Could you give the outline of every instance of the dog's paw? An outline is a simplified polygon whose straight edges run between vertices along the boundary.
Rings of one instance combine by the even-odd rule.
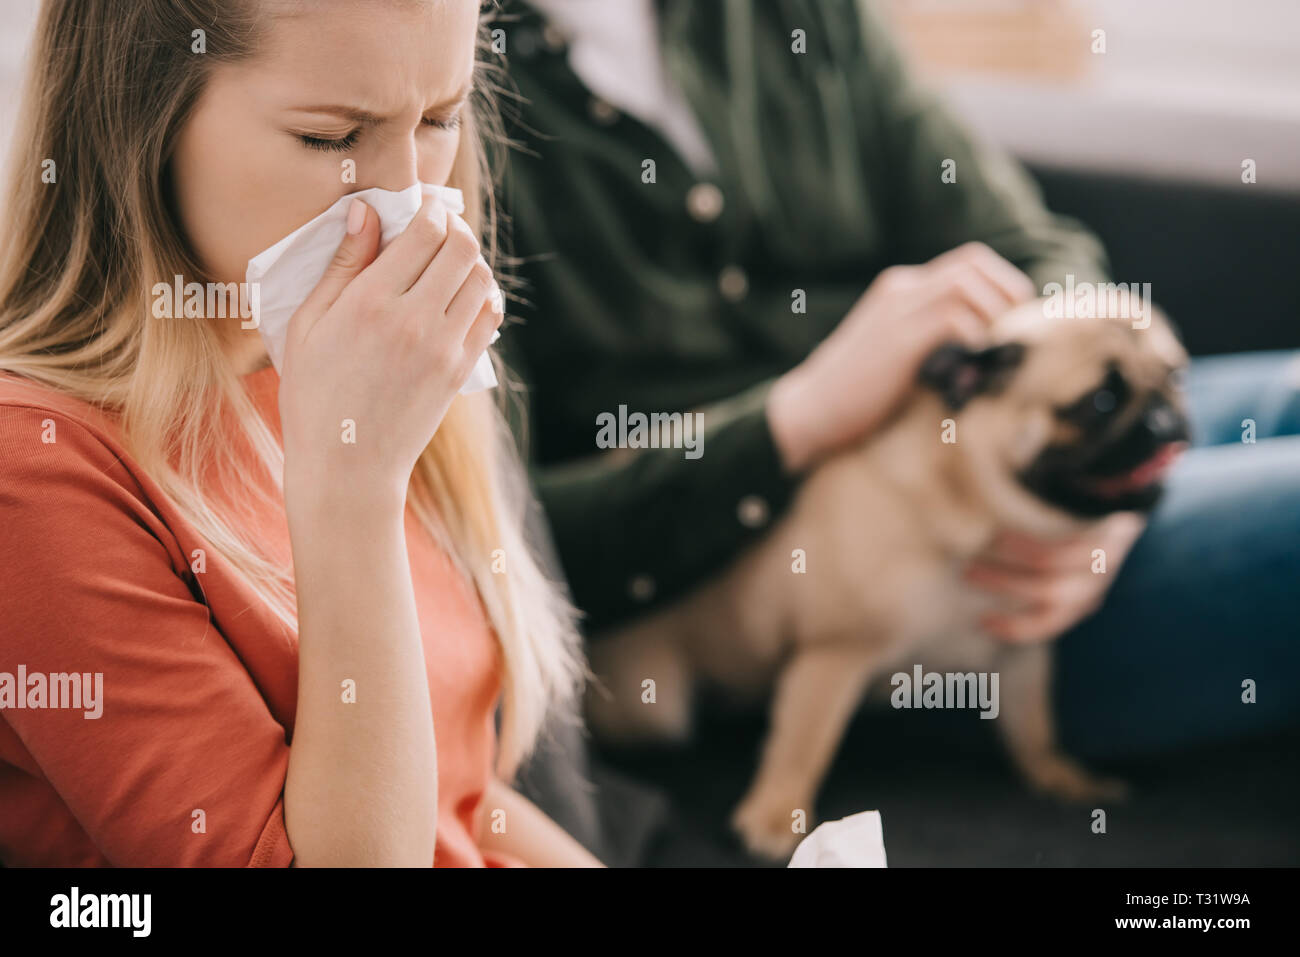
[[[1035,766],[1027,771],[1031,785],[1040,793],[1071,803],[1082,803],[1101,800],[1114,801],[1125,801],[1130,793],[1129,786],[1121,780],[1096,776],[1088,772],[1071,760],[1058,756],[1035,762]]]
[[[756,856],[774,860],[788,858],[805,833],[795,830],[796,824],[805,823],[811,816],[811,801],[752,792],[737,807],[731,818],[732,827],[749,851]]]

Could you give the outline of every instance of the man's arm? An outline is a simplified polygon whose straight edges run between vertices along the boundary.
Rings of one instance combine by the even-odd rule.
[[[785,467],[768,421],[766,403],[772,384],[769,380],[725,402],[703,409],[701,456],[687,459],[684,448],[626,450],[555,465],[531,466],[531,478],[546,512],[576,605],[584,611],[587,631],[594,634],[689,590],[763,533],[769,520],[784,511],[799,479]],[[526,371],[511,357],[511,370],[526,379]],[[529,427],[516,434],[536,434]],[[593,439],[598,426],[591,422]]]

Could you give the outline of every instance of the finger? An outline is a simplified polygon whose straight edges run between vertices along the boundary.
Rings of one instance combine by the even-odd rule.
[[[475,361],[486,350],[503,321],[505,312],[497,309],[493,297],[489,296],[472,325],[465,339],[465,347],[467,354],[473,356]]]
[[[889,295],[910,291],[922,282],[925,273],[923,266],[913,266],[895,265],[882,270],[870,283],[862,298],[872,294]]]
[[[932,345],[955,340],[971,349],[981,349],[988,345],[989,335],[985,319],[972,310],[964,301],[953,299],[934,308],[934,317],[938,327],[931,332]]]
[[[505,295],[494,276],[490,296],[490,305],[493,311],[499,315],[503,321],[505,313]],[[494,336],[493,341],[497,338]]]
[[[436,195],[428,195],[424,200],[420,208],[407,226],[380,254],[368,271],[367,276],[377,287],[398,295],[405,293],[418,281],[440,250],[449,234],[449,216],[445,204]]]
[[[1039,293],[1037,287],[1031,278],[1016,266],[983,243],[975,242],[964,246],[969,261],[984,273],[989,280],[1000,287],[1013,304],[1028,301],[1037,297]]]
[[[479,263],[490,281],[491,274],[479,253],[479,243],[470,226],[460,216],[450,215],[447,221],[449,235],[437,255],[427,266],[424,272],[406,294],[428,305],[433,314],[441,316],[448,313],[463,287]],[[463,332],[476,313],[476,308],[466,316],[459,316],[463,321],[456,326],[457,332]]]
[[[1026,644],[1047,641],[1056,638],[1069,627],[1071,623],[1068,616],[1055,609],[1040,609],[1012,616],[995,614],[985,615],[981,620],[982,627],[990,635],[1005,642],[1015,644]]]
[[[1010,303],[1015,304],[1035,298],[1038,294],[1037,288],[1029,276],[984,243],[978,242],[968,242],[932,260],[930,264],[937,264],[941,261],[961,261],[968,262],[983,273],[988,280],[1000,288]]]
[[[1121,547],[1126,549],[1138,539],[1146,527],[1147,519],[1143,514],[1135,512],[1116,512],[1103,520],[1101,533],[1098,537],[1098,542],[1106,547]]]
[[[490,270],[485,261],[480,258],[473,265],[460,288],[445,311],[450,329],[466,335],[470,327],[490,297],[495,283]]]
[[[999,534],[980,557],[984,560],[1006,567],[1042,573],[1087,568],[1090,560],[1090,551],[1074,538],[1047,542],[1015,532],[1006,531]]]
[[[349,207],[346,233],[324,273],[304,302],[310,308],[298,310],[304,314],[318,317],[335,302],[349,283],[375,259],[380,237],[379,217],[363,200],[355,199]]]
[[[1010,308],[1013,303],[998,285],[990,281],[986,275],[968,261],[955,260],[935,269],[933,273],[932,299],[955,297],[965,304],[986,324],[991,323]]]
[[[979,588],[1035,605],[1054,603],[1060,600],[1062,588],[1059,578],[1055,576],[1008,568],[977,560],[968,565],[961,575],[965,581]]]
[[[931,280],[913,291],[903,291],[909,299],[900,318],[908,335],[920,338],[922,352],[954,340],[971,349],[981,349],[988,345],[989,337],[987,316],[990,309],[1001,309],[989,303],[985,304],[983,315],[971,306],[969,297],[954,290],[950,284]]]

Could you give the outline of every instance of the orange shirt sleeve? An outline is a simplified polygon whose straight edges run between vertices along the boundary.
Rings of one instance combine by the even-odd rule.
[[[250,676],[187,583],[188,560],[134,478],[102,436],[78,419],[45,409],[0,405],[0,644],[0,671],[102,674],[102,716],[88,719],[83,710],[7,709],[0,712],[33,762],[110,864],[121,866],[288,866],[294,857],[284,828],[283,791],[289,754],[284,727],[272,716]],[[55,442],[42,442],[43,422],[55,422]]]

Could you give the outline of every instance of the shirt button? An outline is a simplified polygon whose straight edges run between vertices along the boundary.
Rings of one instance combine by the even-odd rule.
[[[737,509],[738,519],[745,527],[753,529],[760,528],[766,524],[770,515],[770,510],[766,501],[757,495],[750,495],[741,499]]]
[[[724,205],[724,197],[722,191],[715,185],[711,183],[698,183],[687,192],[686,205],[688,212],[693,219],[701,223],[709,223],[715,221],[721,213]]]
[[[548,50],[553,53],[557,53],[563,50],[568,42],[565,33],[558,27],[553,24],[548,24],[543,28],[542,35],[542,40]]]
[[[636,602],[647,602],[652,598],[655,592],[655,582],[649,575],[641,574],[630,579],[628,586],[628,593]]]
[[[723,267],[718,277],[718,288],[724,298],[730,302],[738,302],[744,299],[748,291],[748,279],[744,269],[734,264]]]
[[[591,117],[599,124],[609,126],[619,119],[619,112],[612,104],[599,97],[594,96],[589,100],[588,107]]]

